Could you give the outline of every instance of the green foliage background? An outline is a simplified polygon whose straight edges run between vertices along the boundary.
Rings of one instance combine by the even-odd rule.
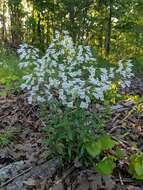
[[[92,46],[95,50],[97,54],[107,59],[114,60],[118,60],[122,58],[137,58],[143,55],[143,22],[142,18],[143,14],[142,7],[143,9],[143,0],[79,0],[30,0],[0,0],[0,38],[6,48],[10,48],[8,47],[17,48],[20,43],[25,42],[32,44],[39,47],[44,51],[47,46],[50,42],[52,36],[56,30],[62,31],[65,30],[69,31],[75,43],[85,43]]]

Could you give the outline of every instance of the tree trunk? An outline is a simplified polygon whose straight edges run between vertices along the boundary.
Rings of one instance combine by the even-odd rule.
[[[109,15],[107,28],[107,32],[105,44],[105,50],[107,57],[110,53],[111,42],[111,38],[112,24],[112,11],[113,5],[112,4],[112,0],[109,0]]]

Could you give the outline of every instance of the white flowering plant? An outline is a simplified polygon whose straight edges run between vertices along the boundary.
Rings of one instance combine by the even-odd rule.
[[[60,33],[56,31],[55,37],[53,38],[51,43],[46,51],[45,55],[41,56],[39,50],[30,46],[26,44],[21,45],[18,51],[20,58],[20,63],[19,65],[21,69],[30,68],[27,72],[27,75],[23,76],[23,82],[21,86],[22,89],[27,89],[29,94],[28,99],[29,105],[34,101],[41,103],[45,102],[52,102],[57,101],[65,106],[70,107],[78,107],[87,109],[92,101],[96,100],[100,101],[104,101],[105,95],[106,92],[111,89],[112,84],[121,85],[122,88],[129,87],[131,83],[130,80],[133,75],[132,70],[132,65],[131,61],[123,62],[125,61],[118,61],[118,68],[109,68],[109,69],[97,67],[97,62],[94,56],[90,47],[82,45],[74,45],[72,39],[67,32]]]

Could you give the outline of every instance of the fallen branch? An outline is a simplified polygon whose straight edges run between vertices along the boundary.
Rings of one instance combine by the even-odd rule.
[[[1,188],[7,185],[17,178],[25,174],[31,170],[33,168],[31,167],[25,170],[21,173],[15,176],[4,183],[0,186],[0,188]]]

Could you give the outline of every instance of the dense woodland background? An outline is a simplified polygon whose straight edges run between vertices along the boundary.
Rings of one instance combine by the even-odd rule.
[[[69,32],[75,43],[85,43],[93,47],[97,55],[110,60],[118,60],[122,58],[140,58],[143,53],[143,0],[39,0],[0,0],[0,34],[1,46],[8,49],[17,48],[21,43],[25,42],[40,47],[44,51],[50,42],[52,37],[56,30],[61,31],[65,30]]]

